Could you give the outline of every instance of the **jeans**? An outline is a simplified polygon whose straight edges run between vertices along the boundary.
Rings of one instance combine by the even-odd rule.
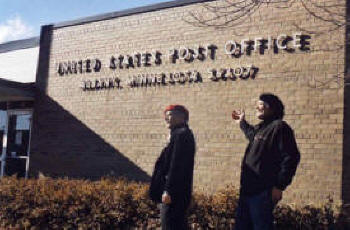
[[[161,224],[162,230],[187,230],[188,228],[186,213],[186,208],[181,205],[171,204],[169,205],[165,204],[161,204],[160,207],[161,220]]]
[[[266,190],[258,194],[252,195],[241,195],[239,199],[236,218],[235,230],[274,230],[273,221],[273,210],[275,205],[272,201],[271,190]]]

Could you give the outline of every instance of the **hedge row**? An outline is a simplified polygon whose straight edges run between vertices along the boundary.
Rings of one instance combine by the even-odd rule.
[[[7,229],[117,229],[155,229],[159,227],[158,210],[155,204],[148,199],[147,192],[148,186],[142,183],[130,182],[123,179],[118,180],[109,178],[94,182],[83,180],[55,179],[46,178],[37,180],[33,179],[24,180],[11,177],[0,180],[0,229]],[[189,213],[189,222],[192,229],[233,229],[235,220],[234,213],[237,206],[238,192],[233,186],[228,187],[212,195],[206,195],[196,192]],[[320,207],[307,206],[301,209],[295,209],[285,205],[279,206],[275,209],[276,228],[285,230],[292,229],[346,229],[342,219],[342,215],[338,215],[331,201]]]

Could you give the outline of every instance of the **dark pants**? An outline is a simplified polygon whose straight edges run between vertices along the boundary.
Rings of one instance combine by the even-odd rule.
[[[169,205],[163,204],[160,205],[161,222],[162,230],[186,230],[188,229],[186,213],[186,208],[182,205],[177,205],[171,204]]]
[[[273,224],[273,210],[275,205],[273,204],[271,194],[271,190],[267,190],[255,195],[241,195],[239,201],[237,211],[236,221],[235,226],[235,230],[270,230],[274,229]]]

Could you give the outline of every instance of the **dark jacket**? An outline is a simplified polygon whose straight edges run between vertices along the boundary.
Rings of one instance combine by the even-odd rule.
[[[182,125],[171,130],[170,140],[166,147],[162,151],[156,162],[152,176],[149,194],[152,200],[156,202],[161,202],[161,196],[165,190],[167,191],[171,197],[173,203],[177,203],[180,202],[186,206],[188,206],[191,198],[193,179],[194,160],[195,152],[195,142],[193,134],[187,125]]]
[[[274,120],[264,121],[255,126],[249,125],[246,121],[242,121],[240,126],[249,141],[249,143],[246,149],[242,164],[241,179],[241,193],[247,195],[257,194],[267,189],[271,189],[274,187],[283,190],[291,183],[292,179],[295,174],[297,166],[300,160],[300,154],[295,139],[293,131],[287,123],[278,119]]]

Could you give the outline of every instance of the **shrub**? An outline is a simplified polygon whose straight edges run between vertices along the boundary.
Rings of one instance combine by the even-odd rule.
[[[346,229],[345,223],[342,218],[342,214],[335,210],[338,208],[334,207],[333,201],[330,197],[327,202],[319,207],[308,205],[299,209],[294,209],[288,205],[279,205],[275,208],[274,212],[275,220],[275,225],[277,229],[290,230],[333,230],[337,229],[341,230]]]
[[[148,184],[132,182],[121,179],[105,178],[99,181],[93,182],[86,180],[52,179],[48,178],[39,180],[31,179],[26,180],[9,177],[0,180],[0,229],[7,229],[88,229],[154,229],[160,226],[159,219],[159,213],[155,204],[147,198]],[[225,188],[212,195],[208,195],[198,192],[194,192],[193,201],[189,209],[189,222],[192,229],[216,229],[225,230],[234,228],[234,215],[238,199],[238,190],[231,186]],[[281,230],[296,229],[347,229],[342,224],[343,216],[336,214],[332,200],[321,207],[306,206],[298,210],[287,205],[280,205],[275,210],[276,228]]]
[[[205,195],[202,193],[195,192],[192,203],[189,210],[189,221],[194,228],[209,229],[232,229],[234,222],[234,215],[238,202],[238,193],[236,189],[232,186],[228,186],[224,189],[220,190],[216,193],[212,195]]]
[[[106,179],[96,182],[92,182],[84,180],[53,179],[37,180],[29,179],[29,180],[10,178],[3,178],[0,183],[0,227],[5,228],[13,227],[23,229],[31,227],[56,229],[75,229],[79,228],[84,229],[122,229],[127,226],[140,225],[144,222],[154,213],[155,207],[146,197],[147,186],[137,183],[128,183],[124,179],[118,180]]]

